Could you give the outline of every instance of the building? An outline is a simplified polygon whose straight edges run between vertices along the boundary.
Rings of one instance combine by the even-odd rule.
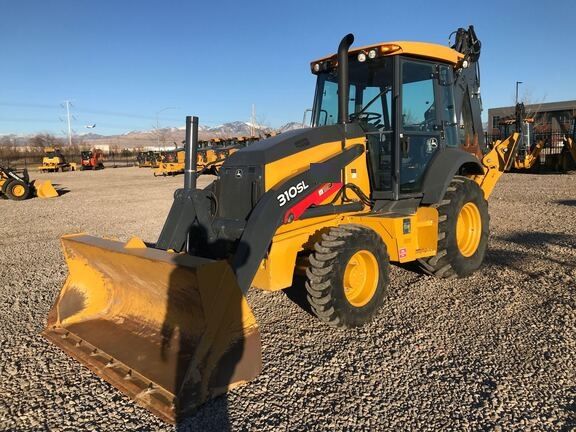
[[[570,132],[573,120],[576,116],[576,100],[565,101],[525,105],[527,116],[534,119],[534,129],[535,133],[557,132],[566,134]],[[490,108],[488,111],[488,127],[486,132],[490,135],[496,135],[498,127],[501,121],[514,119],[515,113],[515,106],[506,107]]]

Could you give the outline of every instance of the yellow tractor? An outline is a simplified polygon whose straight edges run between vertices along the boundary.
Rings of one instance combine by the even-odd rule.
[[[70,170],[75,171],[77,166],[76,163],[68,163],[65,158],[60,149],[55,147],[44,147],[45,156],[43,158],[42,164],[38,168],[39,171],[44,172],[55,172],[62,171],[62,172]]]
[[[0,197],[5,197],[9,199],[19,201],[24,200],[32,196],[37,196],[40,198],[48,198],[57,197],[58,193],[49,180],[41,181],[30,181],[28,172],[25,168],[21,173],[7,166],[0,166]]]
[[[356,327],[371,321],[385,300],[389,287],[390,263],[417,262],[425,271],[439,278],[466,277],[481,267],[488,246],[489,220],[487,200],[500,176],[514,160],[518,134],[497,143],[479,159],[474,152],[463,151],[461,142],[478,143],[482,134],[478,67],[480,44],[472,27],[458,30],[452,48],[428,43],[406,42],[379,43],[350,50],[353,35],[344,36],[336,53],[311,63],[317,82],[311,127],[287,132],[252,144],[227,157],[216,180],[205,189],[196,189],[198,118],[187,117],[186,130],[184,187],[175,192],[174,202],[157,241],[152,248],[136,237],[125,243],[78,233],[61,239],[70,274],[49,315],[44,336],[140,404],[167,421],[176,422],[210,398],[255,378],[261,371],[261,345],[257,322],[244,296],[251,287],[275,292],[292,286],[296,272],[305,274],[307,300],[319,320],[331,327]]]

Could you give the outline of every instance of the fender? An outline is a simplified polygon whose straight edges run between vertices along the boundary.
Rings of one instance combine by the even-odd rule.
[[[458,174],[462,168],[465,168],[467,174],[475,174],[480,175],[484,174],[484,170],[479,160],[471,154],[463,150],[454,148],[445,148],[436,154],[431,161],[425,174],[422,182],[423,186],[423,193],[422,204],[434,204],[440,202],[454,176]]]
[[[235,271],[238,283],[244,294],[248,291],[257,272],[258,267],[265,256],[274,235],[279,226],[283,223],[285,214],[288,206],[281,206],[277,197],[281,193],[302,183],[309,186],[304,193],[297,195],[290,204],[297,204],[316,191],[316,187],[324,183],[332,183],[341,182],[341,170],[364,152],[364,146],[356,145],[351,147],[322,163],[312,163],[309,169],[291,178],[270,190],[264,194],[254,209],[248,220],[232,262],[232,267]]]

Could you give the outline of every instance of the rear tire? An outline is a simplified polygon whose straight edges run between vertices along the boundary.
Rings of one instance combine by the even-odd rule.
[[[313,246],[315,250],[309,257],[310,264],[306,271],[307,277],[306,287],[308,301],[314,314],[322,321],[330,326],[350,328],[365,324],[372,319],[382,304],[386,295],[389,282],[389,259],[385,245],[377,233],[370,229],[361,226],[347,224],[332,228]]]
[[[488,204],[481,189],[477,183],[466,177],[455,176],[447,189],[442,201],[435,206],[438,210],[439,217],[437,254],[435,256],[417,260],[425,272],[440,278],[449,278],[464,277],[473,273],[482,265],[488,245],[489,229],[489,221]]]
[[[23,182],[16,180],[12,180],[7,186],[5,192],[9,199],[20,201],[20,200],[24,200],[28,198],[30,194],[30,189],[29,185]]]

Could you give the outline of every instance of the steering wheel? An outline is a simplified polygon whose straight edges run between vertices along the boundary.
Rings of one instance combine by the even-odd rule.
[[[350,120],[359,120],[364,121],[368,123],[373,122],[377,120],[380,120],[382,116],[380,113],[372,112],[362,112],[360,113],[356,113],[350,114]]]

